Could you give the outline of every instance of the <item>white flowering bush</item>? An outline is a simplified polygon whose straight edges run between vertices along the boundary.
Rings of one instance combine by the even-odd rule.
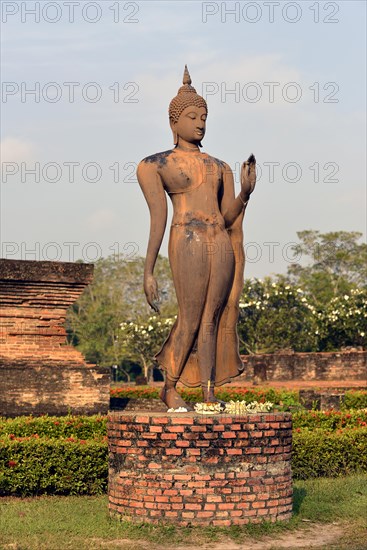
[[[349,346],[358,346],[367,347],[367,290],[361,289],[352,289],[347,293],[332,299],[326,307],[317,313],[320,350],[334,350]]]
[[[291,349],[295,351],[316,351],[318,343],[316,310],[307,298],[302,289],[281,281],[275,281],[267,277],[265,280],[254,279],[245,281],[244,289],[239,304],[240,311],[238,329],[242,351],[246,353],[271,353],[283,349]]]
[[[367,290],[353,288],[330,300],[328,304],[323,306],[312,301],[311,297],[301,288],[287,283],[281,280],[275,281],[268,278],[263,281],[255,279],[245,281],[244,290],[239,304],[240,312],[238,329],[242,351],[246,353],[271,353],[283,349],[290,349],[296,351],[331,351],[350,346],[358,346],[367,347]]]
[[[155,364],[154,355],[158,352],[164,341],[167,337],[176,318],[172,317],[164,318],[158,315],[154,315],[145,320],[137,322],[130,321],[122,322],[120,326],[121,331],[119,338],[121,349],[127,358],[134,360],[142,366],[145,378],[149,379],[150,372]]]

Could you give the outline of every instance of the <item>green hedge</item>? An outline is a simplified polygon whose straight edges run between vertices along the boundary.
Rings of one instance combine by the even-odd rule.
[[[350,390],[345,393],[344,406],[345,409],[360,409],[367,408],[367,390]]]
[[[28,438],[13,438],[9,436],[2,436],[0,440],[0,496],[9,495],[15,495],[26,496],[44,494],[67,495],[100,494],[106,491],[108,470],[106,441],[62,439],[52,439],[32,437]]]
[[[309,429],[321,428],[331,430],[335,430],[343,428],[363,427],[367,425],[367,410],[351,410],[349,411],[327,411],[323,412],[319,411],[297,411],[292,414],[293,426],[295,428],[311,428]]]
[[[94,416],[74,416],[71,415],[63,417],[44,416],[38,417],[19,417],[12,419],[0,418],[0,437],[3,435],[10,435],[13,437],[24,437],[36,435],[40,437],[57,438],[94,439],[98,439],[106,438],[107,432],[106,426],[107,420],[107,416],[96,415]],[[338,412],[334,411],[321,412],[319,411],[303,411],[293,412],[293,428],[321,428],[331,430],[336,430],[342,428],[362,427],[367,426],[367,410],[362,410],[358,411],[354,410]]]
[[[361,428],[345,429],[332,432],[319,429],[311,431],[307,429],[296,429],[293,433],[293,443],[292,466],[293,475],[295,479],[305,479],[315,477],[333,477],[362,472],[367,472],[367,428]]]
[[[107,483],[107,442],[100,440],[51,439],[34,437],[24,438],[16,438],[12,436],[1,436],[0,441],[0,496],[13,495],[26,496],[44,494],[99,494],[106,491]],[[333,477],[358,472],[367,472],[367,428],[342,429],[332,432],[321,429],[311,431],[306,428],[294,430],[292,465],[294,479],[304,479],[312,477]]]
[[[24,437],[36,434],[41,437],[45,436],[51,438],[63,438],[72,437],[78,439],[92,439],[98,437],[105,437],[107,434],[106,422],[107,424],[107,416],[98,415],[90,416],[76,416],[70,415],[62,417],[50,416],[45,415],[38,417],[27,416],[12,418],[0,418],[0,437],[7,434],[11,434],[17,437]]]

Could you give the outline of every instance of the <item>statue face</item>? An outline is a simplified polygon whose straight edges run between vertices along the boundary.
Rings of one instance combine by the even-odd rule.
[[[181,114],[177,123],[172,125],[172,130],[181,138],[186,142],[198,144],[205,136],[207,112],[205,107],[188,106]]]

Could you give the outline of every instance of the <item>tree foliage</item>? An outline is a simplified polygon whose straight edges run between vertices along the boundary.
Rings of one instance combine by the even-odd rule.
[[[280,350],[289,349],[295,351],[331,351],[354,346],[367,347],[367,289],[358,289],[352,288],[345,294],[332,298],[328,304],[324,305],[312,302],[311,298],[299,287],[288,284],[282,279],[277,281],[267,278],[263,281],[259,280],[246,280],[240,304],[240,312],[238,330],[240,339],[241,349],[244,353],[272,353]]]
[[[270,353],[286,349],[291,349],[295,351],[315,351],[317,347],[316,325],[313,305],[309,304],[302,290],[282,281],[277,282],[268,277],[264,281],[258,280],[246,280],[239,305],[240,311],[238,329],[242,351],[249,354],[260,353]]]
[[[336,350],[345,347],[359,346],[367,348],[367,289],[351,289],[349,293],[333,298],[326,307],[318,312],[318,322],[319,346],[320,351]]]
[[[353,288],[367,288],[367,243],[358,243],[363,234],[356,232],[341,231],[324,233],[314,230],[306,230],[297,233],[300,242],[293,247],[294,253],[302,259],[309,258],[309,264],[304,266],[299,263],[291,265],[288,269],[288,280],[293,284],[302,287],[312,299],[313,303],[327,304],[331,299],[348,292]]]
[[[121,257],[111,256],[100,260],[95,263],[94,278],[92,284],[87,287],[82,295],[68,312],[68,325],[71,342],[79,348],[89,362],[95,363],[105,366],[119,365],[123,369],[123,362],[127,358],[126,347],[122,346],[121,337],[121,324],[125,321],[143,324],[149,317],[151,313],[149,307],[146,303],[143,286],[144,258],[138,258],[132,261],[126,261]],[[175,295],[167,257],[159,257],[156,266],[156,274],[160,284],[162,317],[172,316],[175,311]]]
[[[167,337],[176,318],[167,316],[164,320],[161,316],[155,315],[139,323],[131,321],[122,323],[120,327],[119,346],[122,356],[130,358],[143,366],[144,377],[148,380],[151,378],[153,368],[156,363],[154,356],[159,350]]]

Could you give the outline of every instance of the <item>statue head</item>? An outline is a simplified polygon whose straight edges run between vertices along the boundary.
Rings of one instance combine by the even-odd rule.
[[[186,64],[183,79],[183,86],[180,87],[176,96],[171,101],[169,107],[169,116],[170,124],[174,139],[174,144],[177,145],[179,135],[186,141],[194,143],[201,146],[200,140],[205,136],[205,124],[208,110],[206,101],[199,95],[191,84],[191,80]]]

